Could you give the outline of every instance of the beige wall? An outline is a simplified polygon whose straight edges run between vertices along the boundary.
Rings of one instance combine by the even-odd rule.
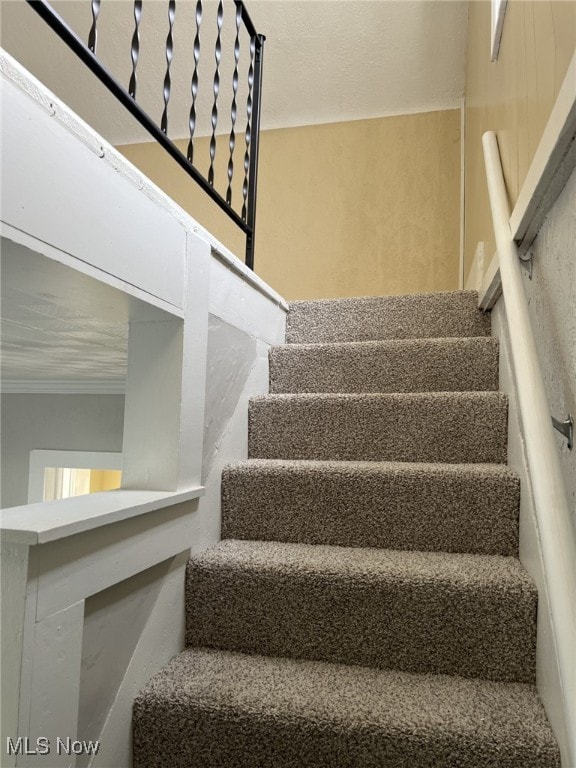
[[[100,470],[92,469],[90,472],[90,493],[95,493],[110,490],[120,489],[121,485],[121,470]]]
[[[448,290],[458,288],[460,177],[460,111],[451,110],[368,120],[268,131],[262,133],[261,144],[255,268],[257,273],[288,300]],[[150,143],[119,147],[122,152],[236,254],[243,255],[243,241],[216,206],[209,201],[157,145]],[[227,137],[218,146],[217,188],[226,180]],[[196,151],[197,159],[208,155],[206,140],[199,141]],[[235,174],[241,182],[241,155],[237,156]],[[242,197],[238,186],[234,191],[233,201]]]
[[[488,129],[497,133],[511,207],[515,203],[570,62],[576,47],[576,4],[573,0],[554,2],[547,0],[509,0],[506,13],[498,62],[490,62],[490,0],[476,0],[469,5],[469,31],[466,85],[465,176],[465,276],[469,271],[478,242],[487,242],[489,257],[495,249],[485,178],[481,141],[482,134]]]

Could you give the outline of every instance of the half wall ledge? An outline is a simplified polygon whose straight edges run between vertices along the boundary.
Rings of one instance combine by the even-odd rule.
[[[205,491],[203,485],[175,492],[140,490],[116,490],[48,502],[43,502],[10,508],[0,511],[0,534],[4,543],[34,545],[47,543],[95,529],[198,498],[204,495]]]

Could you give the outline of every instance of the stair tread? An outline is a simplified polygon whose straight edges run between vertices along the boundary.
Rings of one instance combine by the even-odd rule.
[[[467,391],[461,392],[443,391],[441,392],[406,392],[396,393],[386,392],[334,393],[330,392],[310,393],[272,393],[252,396],[249,401],[256,402],[274,401],[279,402],[315,402],[332,402],[336,401],[349,402],[364,401],[368,402],[389,401],[409,401],[427,400],[434,402],[444,400],[449,402],[454,401],[470,400],[492,402],[507,402],[507,395],[498,391]]]
[[[488,336],[475,336],[463,337],[441,336],[439,337],[420,337],[398,338],[321,342],[296,342],[289,344],[274,345],[269,348],[274,352],[280,351],[288,355],[294,353],[299,350],[310,351],[332,350],[345,352],[354,350],[370,352],[398,348],[409,350],[419,348],[443,347],[447,346],[454,349],[458,349],[469,346],[495,348],[499,346],[499,341],[496,337]]]
[[[179,735],[179,750],[170,755],[171,766],[218,766],[222,758],[232,759],[229,766],[333,766],[375,768],[441,765],[445,768],[527,768],[555,768],[560,765],[558,749],[535,688],[531,684],[491,682],[438,675],[424,675],[308,661],[190,648],[179,654],[148,683],[135,702],[136,767],[148,764],[137,757],[160,748],[156,745],[166,743],[166,731]],[[220,723],[229,737],[223,742],[217,739]]]
[[[475,309],[478,309],[477,301],[478,295],[477,291],[469,290],[455,290],[451,291],[436,291],[372,296],[368,295],[360,296],[293,300],[289,303],[290,308],[314,305],[323,306],[343,306],[348,307],[358,303],[372,303],[385,305],[401,304],[410,301],[419,301],[423,303],[431,301],[441,302],[447,300],[453,303],[459,299],[464,301],[471,300]]]
[[[284,459],[248,458],[230,463],[224,469],[225,473],[261,470],[271,473],[282,472],[306,472],[312,474],[323,472],[330,472],[340,474],[354,474],[358,471],[368,474],[437,475],[445,475],[456,476],[462,474],[474,476],[484,475],[512,479],[519,477],[507,464],[493,463],[462,463],[430,462],[374,461],[350,460]]]
[[[494,588],[500,591],[511,588],[532,594],[536,593],[533,582],[517,558],[508,556],[418,551],[387,550],[383,549],[261,541],[228,540],[218,543],[191,559],[197,567],[205,568],[249,570],[259,572],[283,572],[289,574],[301,574],[312,573],[331,578],[360,579],[368,582],[381,581],[414,581],[422,584],[448,582],[463,589],[482,587]]]

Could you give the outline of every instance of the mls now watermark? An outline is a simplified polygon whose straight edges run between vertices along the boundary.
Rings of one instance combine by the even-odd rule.
[[[59,755],[97,755],[100,745],[100,741],[85,741],[75,740],[69,737],[63,738],[57,737],[55,741],[45,737],[39,737],[33,740],[28,737],[21,736],[14,739],[7,737],[7,743],[6,747],[8,755],[47,755],[53,752]]]

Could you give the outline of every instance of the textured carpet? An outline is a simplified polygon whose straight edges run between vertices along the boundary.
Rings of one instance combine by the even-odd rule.
[[[270,393],[312,393],[411,392],[486,391],[498,389],[498,343],[496,339],[479,337],[463,339],[416,339],[330,344],[286,345],[270,349]]]
[[[534,682],[536,597],[535,588],[517,559],[498,556],[397,551],[269,542],[251,542],[227,540],[190,560],[186,592],[187,644],[265,655],[312,659],[425,673],[431,672],[498,680]]]
[[[537,592],[518,559],[519,480],[506,466],[507,398],[496,391],[498,343],[489,338],[490,319],[478,311],[476,293],[455,293],[294,303],[288,315],[288,345],[270,350],[270,395],[253,398],[249,408],[249,459],[224,469],[222,487],[222,542],[190,559],[186,581],[186,649],[150,680],[134,705],[134,768],[560,768],[559,751],[534,685]]]
[[[315,544],[489,554],[516,555],[518,550],[519,479],[503,464],[456,464],[263,460],[256,459],[225,467],[222,478],[222,538],[264,540]]]
[[[497,392],[450,393],[354,394],[292,394],[259,396],[251,399],[249,409],[249,434],[248,453],[251,458],[466,463],[501,463],[507,460],[507,396]]]
[[[291,302],[287,320],[286,343],[323,343],[388,339],[490,336],[490,318],[478,310],[477,292],[462,291],[402,296],[397,296]]]
[[[506,684],[436,675],[419,675],[307,661],[244,655],[204,649],[187,649],[154,677],[136,700],[134,722],[134,768],[561,768],[558,751],[533,685]]]

